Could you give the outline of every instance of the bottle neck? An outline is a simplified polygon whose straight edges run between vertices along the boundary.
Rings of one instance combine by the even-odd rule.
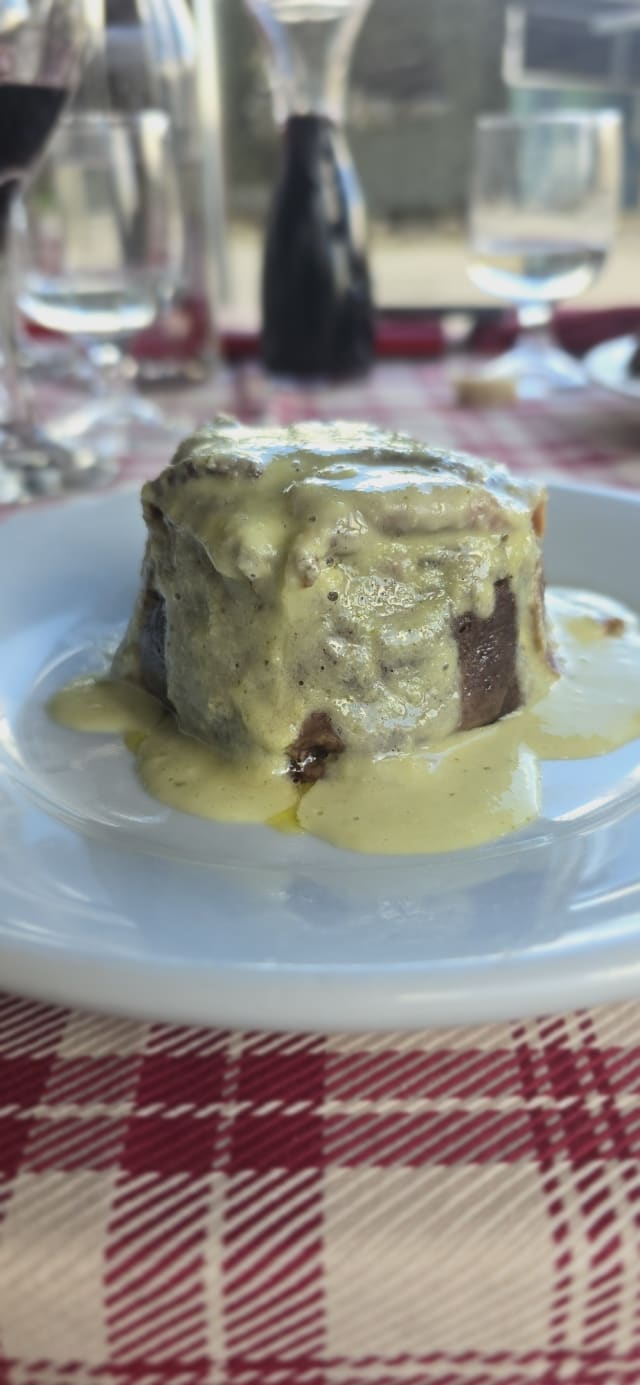
[[[319,152],[335,149],[336,143],[341,149],[345,141],[336,130],[334,121],[325,115],[311,112],[303,114],[288,114],[283,129],[283,149],[286,157],[290,160],[304,162],[317,156]]]
[[[318,18],[318,7],[311,2],[290,7],[285,0],[247,0],[258,22],[264,43],[276,122],[282,126],[293,116],[321,116],[339,125],[343,123],[348,73],[354,42],[370,0],[337,0],[322,5],[322,15]]]

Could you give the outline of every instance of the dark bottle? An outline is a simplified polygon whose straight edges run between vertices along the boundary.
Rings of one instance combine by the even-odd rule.
[[[310,114],[290,116],[284,131],[282,166],[267,231],[263,275],[263,354],[266,366],[272,371],[303,377],[345,377],[365,372],[372,362],[374,339],[373,311],[364,235],[364,210],[355,172],[342,134],[326,116]]]
[[[276,120],[284,132],[281,167],[267,228],[263,270],[263,358],[270,371],[302,378],[344,378],[363,373],[372,362],[374,345],[374,316],[366,254],[364,202],[342,129],[344,94],[352,45],[370,0],[254,0],[247,0],[266,41]]]

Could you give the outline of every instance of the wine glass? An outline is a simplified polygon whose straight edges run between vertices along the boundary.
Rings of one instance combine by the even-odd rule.
[[[117,455],[123,444],[123,429],[130,438],[137,428],[159,430],[166,440],[170,427],[159,409],[136,393],[131,384],[136,371],[127,348],[133,339],[154,322],[162,306],[170,301],[181,279],[184,240],[169,116],[164,111],[147,109],[135,112],[70,111],[64,118],[26,201],[19,303],[28,320],[80,342],[88,356],[93,397],[86,404],[55,421],[56,435],[72,440],[86,452],[102,456]]]
[[[89,32],[80,0],[0,0],[0,334],[4,371],[3,383],[8,417],[0,427],[0,504],[27,499],[35,492],[53,490],[75,479],[79,472],[76,455],[47,437],[34,423],[17,364],[14,301],[10,255],[10,229],[12,209],[19,192],[41,154],[62,113],[66,101],[77,80]]]
[[[211,372],[215,355],[216,267],[223,271],[224,231],[219,130],[217,121],[215,57],[215,21],[210,0],[195,0],[203,31],[197,36],[189,0],[108,0],[100,9],[101,27],[72,102],[72,113],[131,114],[155,110],[167,113],[171,125],[172,169],[178,180],[183,242],[180,282],[150,327],[138,336],[134,345],[138,382],[152,384],[191,382]],[[32,370],[41,376],[53,372],[69,386],[86,384],[88,358],[76,342],[35,342],[32,332],[24,353]],[[34,215],[40,209],[54,241],[56,211],[46,207],[42,174],[32,196]]]
[[[490,364],[486,374],[494,378],[513,379],[519,397],[540,397],[555,389],[579,386],[585,382],[581,365],[552,342],[550,327],[555,304],[580,294],[591,286],[604,264],[614,236],[620,195],[620,118],[618,112],[608,110],[595,112],[566,112],[528,116],[488,115],[477,118],[468,224],[470,254],[469,276],[482,290],[515,304],[521,334],[514,348]]]

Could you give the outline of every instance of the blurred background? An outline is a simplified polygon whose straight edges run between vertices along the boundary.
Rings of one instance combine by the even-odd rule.
[[[635,282],[640,283],[640,2],[632,0],[374,0],[357,40],[349,85],[348,136],[369,210],[371,265],[379,308],[489,304],[466,275],[465,211],[475,116],[486,111],[535,112],[573,107],[618,109],[624,116],[625,151],[624,207],[618,238],[604,271],[580,301],[580,306],[628,304]],[[215,0],[228,222],[227,248],[228,280],[224,319],[230,326],[250,327],[258,321],[261,238],[277,165],[278,139],[256,31],[241,0]]]
[[[58,126],[33,176],[12,180],[13,267],[4,284],[20,310],[19,331],[3,332],[5,423],[0,425],[0,452],[11,453],[10,495],[17,470],[36,487],[105,473],[139,445],[165,455],[170,439],[188,432],[193,414],[141,397],[144,391],[225,379],[217,364],[262,363],[270,382],[347,380],[365,376],[376,359],[435,360],[454,349],[460,369],[449,391],[462,403],[542,399],[556,389],[584,389],[590,379],[610,390],[640,398],[640,0],[100,0],[87,61],[68,107],[57,97]],[[20,387],[20,374],[81,393],[77,405],[66,410],[52,397],[39,403],[47,432],[35,435]],[[20,0],[44,17],[43,35],[59,10],[83,11],[88,0]],[[250,399],[233,400],[236,413],[266,409],[264,380]],[[0,74],[0,96],[14,100],[10,66]],[[16,91],[38,102],[40,87],[32,82]]]

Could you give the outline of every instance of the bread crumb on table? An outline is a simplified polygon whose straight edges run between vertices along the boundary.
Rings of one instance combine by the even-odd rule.
[[[460,375],[454,379],[456,399],[459,404],[466,407],[488,407],[515,403],[517,399],[517,378],[511,377],[493,376],[489,374],[477,373],[476,374]]]

